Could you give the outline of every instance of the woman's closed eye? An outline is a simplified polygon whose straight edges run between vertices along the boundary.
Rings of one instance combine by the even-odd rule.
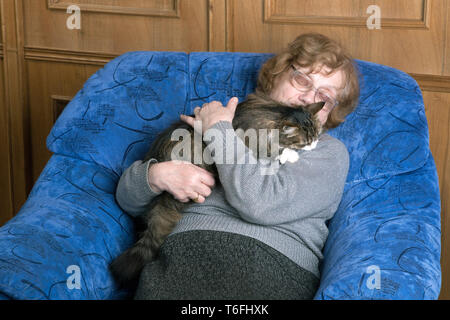
[[[296,73],[293,78],[294,82],[295,80],[296,85],[303,89],[308,89],[312,87],[312,83],[310,79],[309,79],[304,75],[300,73]]]
[[[330,103],[334,101],[335,99],[328,93],[324,91],[320,90],[317,93],[317,101],[315,102],[321,102]]]

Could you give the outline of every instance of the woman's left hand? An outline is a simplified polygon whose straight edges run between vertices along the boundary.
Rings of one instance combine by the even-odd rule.
[[[194,110],[195,117],[196,118],[184,115],[180,115],[181,120],[185,122],[195,128],[193,123],[196,121],[201,121],[202,129],[202,133],[204,133],[211,127],[215,124],[220,121],[227,121],[232,122],[238,102],[238,98],[235,97],[230,100],[225,108],[220,102],[216,101],[204,104],[201,108],[197,106]]]

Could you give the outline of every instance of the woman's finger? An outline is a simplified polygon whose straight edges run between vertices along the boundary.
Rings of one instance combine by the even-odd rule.
[[[191,197],[192,201],[198,203],[202,203],[206,200],[205,199],[202,195],[197,193],[197,194]]]
[[[236,109],[239,102],[238,98],[236,97],[234,97],[230,99],[227,105],[227,108],[234,114]]]
[[[202,183],[203,183],[209,187],[214,187],[215,185],[215,179],[213,175],[211,173],[207,172],[207,173],[202,175],[200,179],[201,179]]]
[[[194,127],[194,124],[195,118],[188,116],[182,114],[181,116],[180,114],[180,119],[184,122],[191,126],[192,127]]]

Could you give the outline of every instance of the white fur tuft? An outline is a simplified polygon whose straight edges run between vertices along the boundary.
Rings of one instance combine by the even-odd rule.
[[[297,151],[292,149],[286,148],[285,148],[282,153],[282,154],[277,157],[276,159],[278,159],[282,165],[283,164],[287,162],[287,161],[293,163],[297,162],[299,160],[299,156]]]
[[[316,148],[318,141],[319,140],[316,140],[314,141],[309,145],[302,148],[302,150],[309,151],[310,151]]]

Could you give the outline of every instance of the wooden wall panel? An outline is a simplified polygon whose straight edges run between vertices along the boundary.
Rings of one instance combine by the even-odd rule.
[[[441,266],[443,271],[441,295],[439,299],[450,299],[450,243],[450,93],[442,92],[435,92],[425,91],[423,93],[427,118],[429,123],[430,141],[431,150],[436,162],[439,179],[439,184],[441,196],[441,225],[442,243]]]
[[[13,209],[11,183],[11,169],[9,155],[10,157],[9,148],[10,150],[9,135],[9,130],[8,111],[5,104],[4,75],[4,66],[3,68],[4,59],[2,35],[0,31],[0,165],[0,226],[13,217]],[[1,5],[0,8],[0,26],[2,21],[1,18]]]
[[[302,0],[298,1],[286,0],[264,0],[264,21],[275,23],[316,24],[346,26],[355,26],[366,27],[367,8],[375,3],[382,8],[382,17],[384,27],[397,28],[426,28],[430,17],[428,11],[430,3],[428,0],[381,0],[375,1],[371,0],[351,1],[322,0],[320,1]]]
[[[31,171],[33,184],[37,179],[51,155],[46,146],[46,139],[57,117],[61,112],[63,108],[79,90],[87,79],[101,67],[93,65],[83,65],[71,63],[43,61],[27,61],[29,96],[34,97],[29,101],[30,118],[34,120],[30,123],[32,166]]]
[[[388,0],[380,0],[376,1],[370,0],[355,1],[327,0],[314,1],[308,0],[264,0],[265,7],[272,7],[274,14],[278,15],[296,17],[300,16],[313,18],[314,17],[338,17],[346,19],[351,18],[358,18],[366,15],[366,10],[370,5],[375,4],[381,7],[385,13],[383,13],[383,18],[390,19],[414,19],[421,20],[423,17],[423,12],[427,1],[421,0],[398,0],[394,1]]]
[[[4,164],[10,171],[9,189],[4,181],[6,190],[10,189],[11,193],[4,201],[12,203],[12,211],[8,212],[11,206],[5,205],[2,215],[11,216],[19,210],[25,201],[31,188],[29,169],[29,143],[28,139],[29,119],[26,112],[26,94],[23,79],[25,71],[23,67],[23,30],[21,22],[23,21],[22,10],[22,2],[17,0],[13,1],[4,0],[0,0],[1,28],[3,47],[2,73],[3,81],[3,101],[6,112],[1,117],[6,120],[5,128],[0,129],[1,130],[6,130],[7,138],[6,145],[2,143],[0,152],[5,153],[4,157],[6,162]]]
[[[0,226],[13,217],[12,191],[11,188],[11,175],[10,177],[11,169],[9,155],[10,144],[9,143],[9,136],[8,111],[5,106],[4,97],[5,94],[4,89],[4,81],[3,76],[4,72],[3,63],[3,54],[0,54],[0,75],[2,75],[0,78],[0,164],[0,209]],[[1,46],[0,50],[2,50]]]
[[[385,26],[382,19],[381,30],[369,30],[364,23],[358,28],[351,22],[355,19],[368,19],[369,14],[364,13],[371,1],[356,0],[352,1],[342,0],[330,1],[284,0],[272,0],[250,1],[228,0],[228,26],[227,47],[230,51],[261,52],[273,52],[281,49],[298,35],[304,32],[320,32],[338,40],[346,46],[355,58],[376,62],[391,66],[407,72],[423,74],[441,74],[442,70],[445,39],[444,34],[446,0],[410,1],[374,1],[381,9],[381,18],[386,17],[389,23]],[[319,18],[317,23],[310,24],[301,19],[297,21],[292,19],[292,14],[287,15],[288,10],[300,10],[303,4],[314,8],[314,16],[306,19],[313,20]],[[276,21],[264,21],[266,3],[270,3],[275,7],[274,12],[278,12]],[[419,28],[411,22],[415,21],[420,23],[420,19],[425,19],[430,28]],[[326,24],[337,12],[339,25],[331,25],[332,21]],[[431,18],[419,18],[422,14]],[[403,8],[412,8],[411,12]],[[344,13],[349,16],[343,17]],[[420,5],[424,6],[421,10]]]
[[[25,29],[25,48],[55,48],[75,51],[117,54],[137,50],[186,51],[208,51],[208,2],[204,0],[174,1],[139,1],[135,0],[107,1],[91,1],[83,0],[71,1],[70,4],[80,4],[81,12],[81,30],[69,30],[66,26],[66,21],[70,15],[63,10],[52,9],[49,3],[62,5],[70,1],[41,0],[37,1],[29,1],[24,9]],[[143,12],[161,7],[169,8],[169,4],[177,4],[177,15],[168,17],[162,16],[137,15],[129,12],[133,8],[141,8]],[[111,9],[106,4],[115,3],[115,14],[110,13]],[[160,5],[155,7],[155,3]],[[94,6],[95,11],[91,11]]]
[[[179,0],[155,0],[151,1],[145,0],[117,0],[112,3],[110,0],[80,0],[76,1],[54,0],[47,0],[48,9],[54,9],[66,11],[68,7],[74,4],[78,5],[83,12],[99,12],[104,13],[125,14],[149,16],[176,17],[179,17]]]
[[[444,54],[445,60],[443,68],[443,75],[450,76],[450,20],[450,1],[446,1],[446,14],[445,23],[446,23],[445,27],[444,32],[446,36],[446,44]]]

